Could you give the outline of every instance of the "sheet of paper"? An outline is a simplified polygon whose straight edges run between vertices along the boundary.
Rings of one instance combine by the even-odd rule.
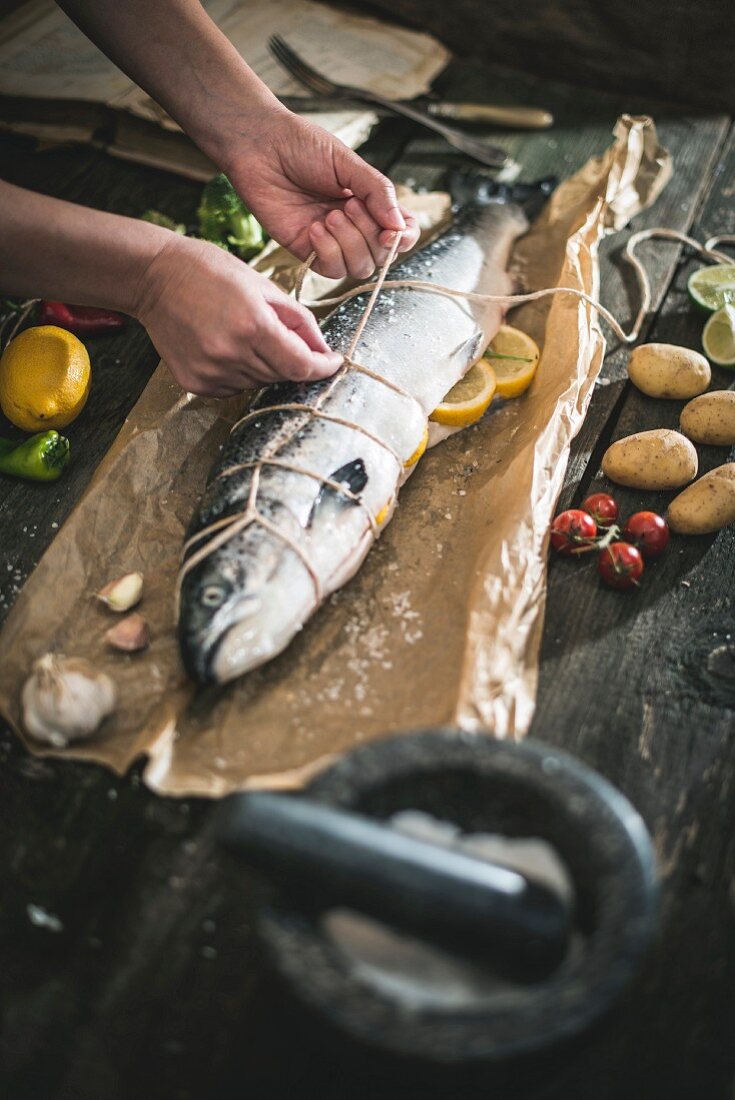
[[[335,80],[349,82],[394,97],[409,98],[424,92],[449,59],[449,52],[429,35],[382,23],[378,20],[341,11],[310,0],[205,0],[204,6],[255,72],[278,94],[301,94],[305,90],[273,60],[266,45],[270,34],[280,33],[299,53]],[[163,111],[114,66],[50,0],[31,0],[0,25],[0,92],[8,95],[95,100],[163,122]]]
[[[114,140],[106,146],[107,152],[114,156],[173,172],[191,179],[207,182],[217,170],[215,166],[195,145],[179,132],[175,134],[163,134],[158,128],[148,127],[144,133],[140,133],[141,122],[127,114],[119,114]],[[377,115],[369,111],[328,112],[302,116],[321,125],[351,148],[358,148],[367,138],[377,119]],[[45,136],[41,127],[36,127],[36,134],[47,140],[61,140],[57,134],[47,130]],[[31,128],[26,124],[25,133],[29,133]],[[174,144],[171,139],[178,139]]]
[[[0,92],[7,95],[30,96],[52,99],[86,99],[107,103],[126,93],[131,87],[131,81],[87,39],[52,0],[32,0],[0,24]]]

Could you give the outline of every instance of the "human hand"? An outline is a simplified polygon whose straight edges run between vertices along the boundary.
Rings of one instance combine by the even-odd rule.
[[[191,394],[227,397],[255,386],[282,380],[309,381],[331,376],[342,362],[341,356],[330,350],[313,315],[265,278],[222,249],[207,242],[166,234],[169,239],[152,260],[140,281],[133,313],[146,327],[153,344],[180,385]]]
[[[316,252],[315,271],[334,280],[348,275],[361,279],[367,278],[386,258],[396,232],[402,233],[398,251],[408,251],[416,242],[420,233],[416,219],[398,204],[392,182],[325,130],[285,110],[276,111],[258,127],[258,140],[245,139],[225,168],[230,180],[270,235],[304,261],[312,251]]]

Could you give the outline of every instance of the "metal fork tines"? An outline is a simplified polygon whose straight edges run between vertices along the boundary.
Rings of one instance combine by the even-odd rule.
[[[318,96],[339,99],[359,100],[371,104],[378,105],[391,112],[404,116],[441,135],[455,148],[481,163],[491,167],[503,167],[509,160],[508,154],[502,149],[471,137],[452,127],[439,122],[424,113],[405,104],[389,100],[372,91],[334,82],[308,64],[278,35],[273,35],[268,42],[269,48],[274,56],[289,73]]]

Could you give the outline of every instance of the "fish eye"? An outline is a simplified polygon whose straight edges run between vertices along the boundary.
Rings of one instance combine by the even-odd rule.
[[[208,607],[217,607],[221,605],[224,600],[226,594],[224,588],[216,585],[208,585],[203,590],[201,596],[201,602]]]

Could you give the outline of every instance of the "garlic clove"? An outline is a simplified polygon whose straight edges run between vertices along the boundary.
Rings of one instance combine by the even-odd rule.
[[[150,642],[150,629],[147,621],[140,613],[134,612],[117,623],[106,632],[105,637],[106,642],[113,648],[126,652],[135,652],[146,648]]]
[[[113,712],[117,699],[116,687],[110,677],[96,670],[94,666],[82,658],[68,658],[63,655],[49,653],[34,663],[32,672],[23,687],[21,697],[24,729],[33,737],[58,747],[63,747],[69,742],[86,738],[94,734],[106,717]]]
[[[107,605],[110,609],[116,612],[124,612],[134,607],[141,600],[143,589],[143,575],[137,571],[122,576],[104,586],[97,594],[97,598]]]

